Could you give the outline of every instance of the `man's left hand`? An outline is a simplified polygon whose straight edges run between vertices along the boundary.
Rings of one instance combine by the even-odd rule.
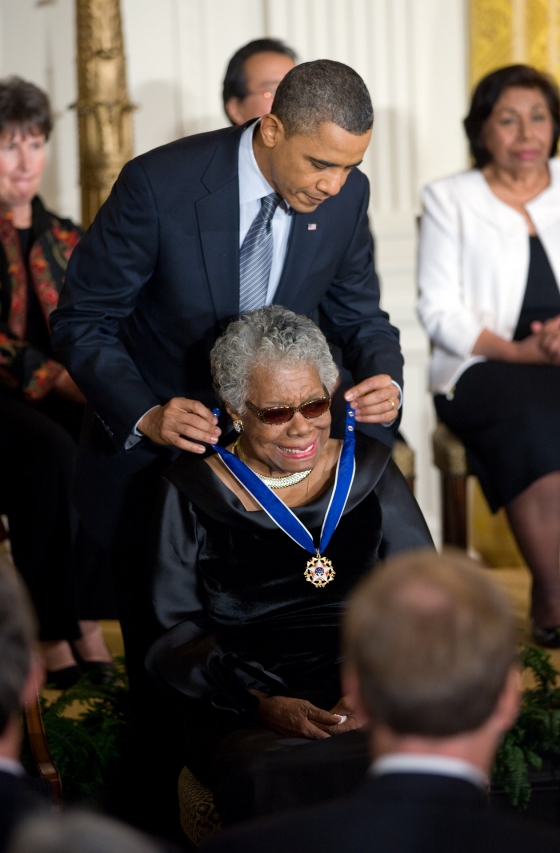
[[[356,421],[366,423],[376,423],[389,424],[397,418],[400,401],[400,393],[390,376],[382,374],[368,378],[348,390],[344,396],[346,401],[351,403],[352,407],[355,411]]]

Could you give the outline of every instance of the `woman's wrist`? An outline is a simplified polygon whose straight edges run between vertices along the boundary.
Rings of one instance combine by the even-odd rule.
[[[517,362],[520,356],[519,345],[514,341],[509,341],[492,332],[488,329],[484,328],[477,339],[471,353],[474,356],[484,356],[492,360],[511,362]]]

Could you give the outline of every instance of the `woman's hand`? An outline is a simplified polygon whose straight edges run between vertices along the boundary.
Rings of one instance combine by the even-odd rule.
[[[66,369],[64,369],[58,376],[54,383],[52,390],[57,396],[82,404],[86,404],[86,399]]]
[[[541,334],[533,333],[521,341],[509,341],[499,336],[487,329],[483,329],[478,338],[472,350],[472,355],[481,355],[493,360],[521,364],[550,364],[554,363],[542,347]]]
[[[311,739],[319,739],[328,738],[333,729],[339,724],[340,717],[317,707],[307,701],[291,697],[279,696],[270,696],[252,689],[251,693],[259,698],[259,704],[257,714],[261,722],[265,727],[286,737],[305,737]]]
[[[520,364],[554,364],[549,355],[543,347],[541,336],[537,334],[532,334],[522,340],[517,342],[511,342],[515,345],[514,357],[510,360]]]
[[[354,709],[350,701],[350,697],[346,696],[341,698],[330,712],[332,715],[336,715],[341,717],[343,721],[326,729],[330,734],[335,735],[350,731],[360,727],[360,725],[354,713]]]
[[[531,329],[534,336],[538,337],[540,347],[548,359],[551,364],[560,365],[560,315],[543,322],[536,321],[531,324]]]

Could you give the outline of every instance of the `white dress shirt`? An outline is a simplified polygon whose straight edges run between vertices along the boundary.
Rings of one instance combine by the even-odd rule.
[[[377,776],[395,773],[405,773],[426,774],[446,776],[465,780],[482,789],[486,789],[488,782],[486,775],[476,766],[467,761],[443,755],[403,753],[391,753],[382,756],[374,761],[370,768],[370,774]]]

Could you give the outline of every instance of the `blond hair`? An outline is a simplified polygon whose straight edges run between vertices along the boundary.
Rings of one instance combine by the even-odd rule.
[[[503,689],[515,656],[515,626],[511,608],[505,597],[477,565],[461,553],[449,551],[440,556],[429,550],[402,555],[373,570],[351,595],[344,622],[343,636],[347,663],[357,671],[363,699],[372,717],[398,733],[442,737],[475,730],[489,718]]]

